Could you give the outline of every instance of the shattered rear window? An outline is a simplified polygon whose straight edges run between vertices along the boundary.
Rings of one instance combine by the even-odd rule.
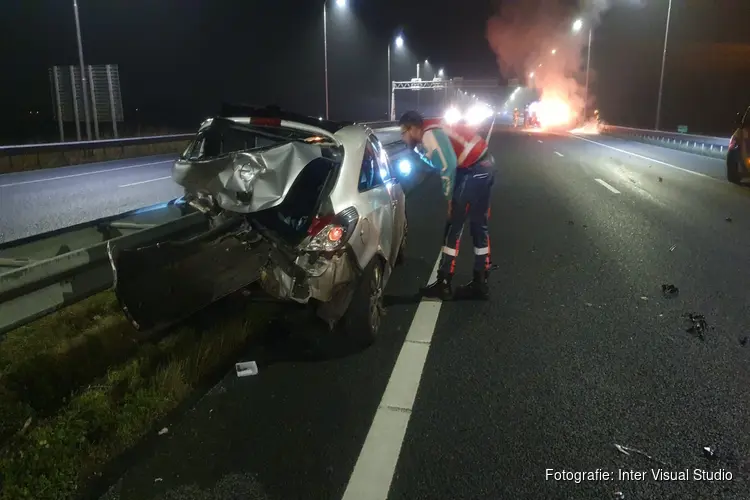
[[[287,143],[291,141],[317,142],[318,137],[313,136],[307,132],[288,128],[246,125],[232,123],[228,124],[224,121],[214,121],[211,125],[201,131],[185,151],[181,158],[187,160],[202,160],[219,157],[236,152],[266,148]]]

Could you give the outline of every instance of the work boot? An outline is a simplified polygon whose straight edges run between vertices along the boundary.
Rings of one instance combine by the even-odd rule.
[[[456,300],[487,300],[489,296],[488,275],[488,271],[474,271],[472,281],[457,288],[455,296]]]
[[[438,272],[436,281],[421,289],[420,292],[423,298],[434,298],[442,300],[450,300],[453,294],[451,285],[452,277],[451,275],[446,275],[442,273]]]

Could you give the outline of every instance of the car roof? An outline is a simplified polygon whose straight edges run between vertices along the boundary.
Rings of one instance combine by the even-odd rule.
[[[311,126],[317,127],[331,133],[335,133],[344,128],[354,124],[351,122],[342,122],[327,120],[286,111],[276,106],[269,106],[261,107],[249,105],[224,103],[218,116],[226,118],[235,117],[276,118],[283,120],[292,121]]]

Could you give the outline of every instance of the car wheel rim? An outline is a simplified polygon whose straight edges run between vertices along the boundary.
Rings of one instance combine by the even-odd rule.
[[[378,330],[381,319],[383,307],[383,297],[382,276],[380,266],[375,265],[372,275],[371,282],[370,311],[370,325],[374,334]]]

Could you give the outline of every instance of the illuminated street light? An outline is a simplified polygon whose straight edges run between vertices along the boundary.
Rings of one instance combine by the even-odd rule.
[[[581,19],[577,19],[573,24],[573,32],[577,33],[581,30],[583,26],[583,22]]]
[[[395,112],[394,85],[391,79],[391,43],[388,44],[387,55],[388,79],[388,113],[390,114],[391,120],[395,120]],[[395,39],[395,44],[398,50],[404,47],[404,40],[402,35],[398,35]]]
[[[532,71],[529,75],[529,78],[534,78],[535,73],[533,72]]]
[[[438,74],[439,77],[443,77],[444,75],[444,71],[441,67],[441,69],[439,69]]]
[[[554,55],[555,55],[557,51],[556,49],[552,49],[551,54]]]
[[[425,59],[425,65],[429,65],[430,64],[428,59]]]
[[[325,118],[329,119],[329,99],[328,76],[328,51],[327,28],[327,8],[328,2],[326,0],[323,5],[323,16],[324,38],[324,66],[325,88],[325,105],[326,111]],[[346,8],[346,0],[336,0],[337,7],[342,8]]]

